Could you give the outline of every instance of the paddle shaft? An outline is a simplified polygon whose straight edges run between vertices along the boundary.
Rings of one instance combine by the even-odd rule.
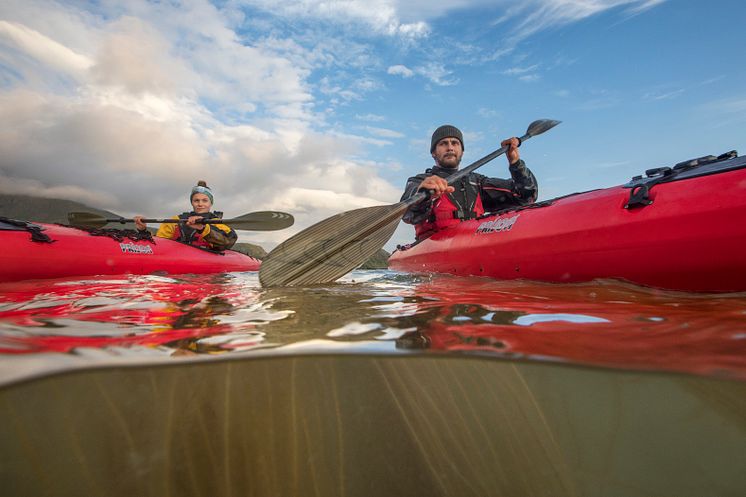
[[[172,218],[156,219],[144,218],[140,220],[144,223],[186,223],[188,219],[176,219]],[[241,222],[241,219],[203,219],[197,224],[219,224],[235,222]],[[102,219],[107,223],[121,223],[119,224],[133,223],[135,219],[119,218],[112,219]]]
[[[229,223],[232,228],[241,230],[264,231],[270,231],[283,229],[292,225],[294,221],[293,216],[287,213],[275,211],[258,211],[227,219],[218,218],[206,219],[197,214],[201,218],[200,224],[218,224]],[[67,217],[71,225],[99,228],[109,223],[117,223],[122,224],[135,222],[133,218],[105,218],[92,213],[84,212],[70,212]],[[172,218],[151,218],[143,219],[144,222],[159,223],[185,223],[186,219],[170,217]]]

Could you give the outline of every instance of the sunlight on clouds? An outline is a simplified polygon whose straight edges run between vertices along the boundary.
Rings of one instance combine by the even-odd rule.
[[[124,17],[110,24],[111,32],[105,37],[96,58],[96,63],[92,70],[95,83],[106,86],[122,86],[129,92],[136,94],[144,93],[173,94],[178,89],[182,90],[191,86],[191,82],[196,76],[187,67],[185,63],[170,55],[171,44],[147,22],[131,17]]]
[[[0,95],[0,118],[16,123],[12,131],[0,134],[0,166],[9,179],[3,183],[14,191],[89,201],[98,207],[130,211],[158,212],[167,207],[182,211],[188,207],[184,193],[198,178],[215,187],[221,208],[228,210],[245,202],[254,209],[285,193],[276,187],[294,167],[301,168],[306,158],[296,156],[308,133],[307,128],[313,116],[305,80],[310,70],[274,52],[243,44],[212,6],[199,1],[185,5],[186,13],[168,5],[138,2],[99,19],[97,25],[79,26],[97,33],[87,38],[97,40],[90,57],[80,55],[60,43],[19,23],[0,23],[0,40],[7,39],[16,50],[39,59],[36,65],[53,74],[75,73],[78,87],[60,88],[40,78],[37,91],[22,90],[25,80],[18,80],[19,89],[5,88]],[[325,141],[331,157],[350,152],[347,138],[331,138]],[[250,126],[243,116],[260,111],[259,104],[266,111]],[[352,184],[341,169],[331,184]],[[298,61],[307,49],[291,44]],[[375,80],[361,81],[364,91],[375,88]],[[28,59],[15,59],[13,65],[22,70]],[[67,11],[55,18],[76,18]],[[298,178],[289,174],[290,183]]]
[[[41,63],[79,79],[83,79],[86,71],[94,64],[90,58],[80,54],[32,29],[20,24],[0,20],[0,40],[4,39],[7,44],[14,46],[25,55],[35,58]]]
[[[362,197],[348,193],[339,193],[331,190],[313,189],[295,187],[287,190],[286,195],[273,204],[276,209],[302,212],[315,211],[321,209],[331,212],[343,212],[349,210],[383,204],[382,202],[374,199]],[[332,210],[329,206],[333,206]]]

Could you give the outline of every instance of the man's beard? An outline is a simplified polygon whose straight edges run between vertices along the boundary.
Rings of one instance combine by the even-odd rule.
[[[458,168],[460,163],[461,159],[454,155],[452,156],[443,157],[438,163],[439,166],[446,168]]]

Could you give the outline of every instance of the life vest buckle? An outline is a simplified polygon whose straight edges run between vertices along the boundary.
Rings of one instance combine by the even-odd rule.
[[[474,219],[477,217],[475,212],[471,211],[467,212],[465,212],[461,210],[455,210],[457,211],[453,211],[453,217],[454,219],[465,220],[469,220]]]

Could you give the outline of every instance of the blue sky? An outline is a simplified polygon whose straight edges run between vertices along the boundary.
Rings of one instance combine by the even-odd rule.
[[[241,239],[270,247],[296,231],[341,211],[397,201],[407,177],[431,165],[428,137],[436,126],[450,122],[465,131],[465,165],[498,148],[501,138],[522,134],[533,119],[548,117],[564,121],[562,125],[524,145],[522,155],[539,180],[540,199],[622,183],[645,169],[671,164],[693,157],[745,148],[742,127],[746,122],[746,67],[740,26],[746,18],[746,4],[737,1],[651,0],[461,0],[273,1],[265,0],[150,2],[4,0],[0,10],[0,192],[73,199],[128,215],[168,216],[187,209],[189,187],[202,178],[215,190],[216,207],[230,216],[271,208],[295,214],[296,227],[278,233],[241,233]],[[485,175],[505,177],[508,169],[502,156],[479,170]],[[386,248],[413,238],[411,227],[401,227]]]

